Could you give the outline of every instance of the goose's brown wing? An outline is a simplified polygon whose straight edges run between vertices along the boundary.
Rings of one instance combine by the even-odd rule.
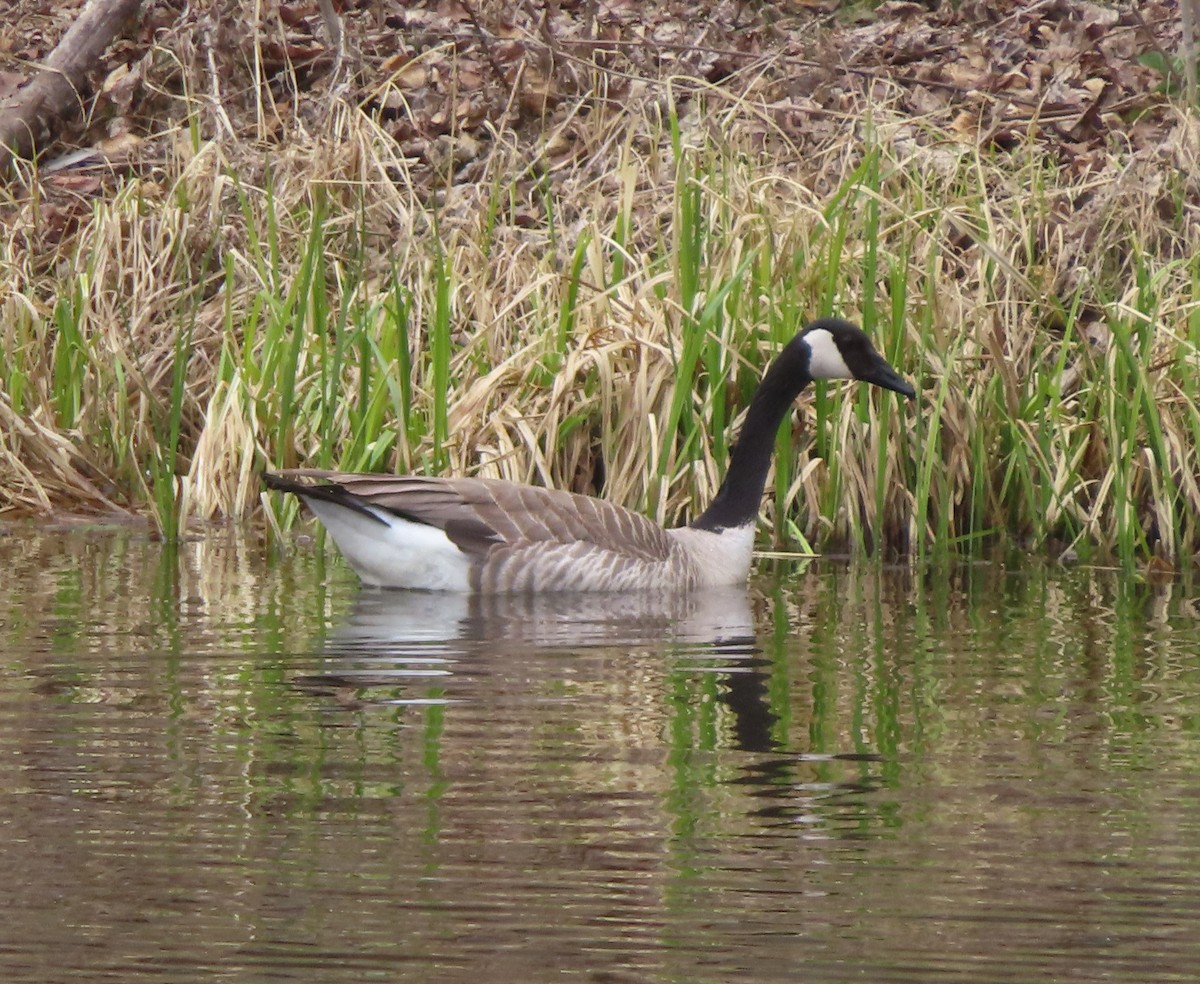
[[[491,479],[394,476],[295,469],[264,477],[271,487],[325,498],[366,512],[368,507],[386,510],[404,518],[440,529],[465,553],[483,557],[500,544],[512,548],[558,545],[585,544],[633,561],[666,561],[673,542],[664,529],[638,513],[588,496]]]

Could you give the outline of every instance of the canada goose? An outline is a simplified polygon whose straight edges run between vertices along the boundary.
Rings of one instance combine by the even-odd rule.
[[[345,473],[303,469],[263,474],[266,486],[299,495],[324,524],[353,569],[365,583],[384,587],[484,593],[653,589],[683,590],[740,583],[748,579],[757,519],[777,431],[794,398],[814,379],[856,379],[915,398],[915,389],[888,364],[861,329],[841,319],[823,318],[807,326],[783,348],[764,376],[750,404],[724,480],[711,504],[689,526],[667,529],[628,509],[584,495],[486,478],[449,478]]]

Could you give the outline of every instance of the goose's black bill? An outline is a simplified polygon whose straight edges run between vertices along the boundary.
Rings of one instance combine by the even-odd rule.
[[[874,352],[874,358],[865,371],[860,373],[857,378],[862,381],[899,393],[911,399],[915,399],[916,395],[914,387],[905,379],[880,355]]]

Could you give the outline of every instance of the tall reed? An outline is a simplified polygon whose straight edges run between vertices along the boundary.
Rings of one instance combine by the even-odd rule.
[[[101,203],[68,242],[72,263],[37,265],[11,241],[1,245],[0,507],[27,510],[130,508],[150,511],[168,536],[185,524],[268,511],[280,529],[297,520],[294,506],[260,494],[258,470],[289,465],[488,474],[598,493],[669,523],[687,521],[719,484],[745,406],[767,361],[807,319],[833,313],[862,321],[888,359],[919,385],[918,404],[863,387],[817,385],[781,430],[765,514],[778,549],[891,550],[926,555],[1010,543],[1092,557],[1186,559],[1200,553],[1197,445],[1200,441],[1200,260],[1176,247],[1194,231],[1184,209],[1168,235],[1144,224],[1150,190],[1130,183],[1114,189],[1105,222],[1073,238],[1061,223],[1071,183],[1032,143],[1000,160],[950,140],[915,145],[879,105],[857,137],[828,145],[813,168],[765,145],[756,111],[697,93],[686,117],[653,100],[595,119],[590,153],[541,171],[501,140],[475,163],[475,181],[422,194],[375,120],[348,106],[331,113],[327,140],[264,157],[245,147],[182,138],[166,186],[130,180],[128,192]],[[31,236],[33,208],[16,217]]]

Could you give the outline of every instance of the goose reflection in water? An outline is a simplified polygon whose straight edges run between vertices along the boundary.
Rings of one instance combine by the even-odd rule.
[[[430,710],[422,705],[450,705],[431,717],[403,717],[436,737],[440,759],[485,761],[533,755],[543,769],[547,762],[641,758],[735,755],[724,779],[751,814],[770,825],[803,826],[835,809],[855,813],[880,780],[863,762],[879,760],[877,755],[857,753],[813,754],[801,731],[789,736],[777,713],[780,662],[762,651],[755,626],[770,623],[768,598],[738,586],[681,593],[553,593],[541,595],[490,595],[362,590],[344,621],[331,631],[323,646],[321,672],[294,678],[293,684],[310,693],[335,700],[341,710],[399,709]],[[711,725],[720,731],[700,736]]]
[[[332,695],[348,705],[448,703],[472,698],[472,687],[455,683],[494,676],[500,666],[519,667],[520,661],[610,649],[656,650],[656,657],[688,671],[720,674],[724,681],[718,697],[733,712],[736,747],[749,751],[775,751],[771,729],[776,718],[768,706],[767,663],[760,655],[748,592],[741,585],[690,592],[575,593],[561,592],[538,595],[474,595],[440,592],[361,591],[345,620],[332,631],[324,643],[325,672],[296,677],[293,684],[310,692]],[[437,696],[429,696],[431,678],[446,678]]]

